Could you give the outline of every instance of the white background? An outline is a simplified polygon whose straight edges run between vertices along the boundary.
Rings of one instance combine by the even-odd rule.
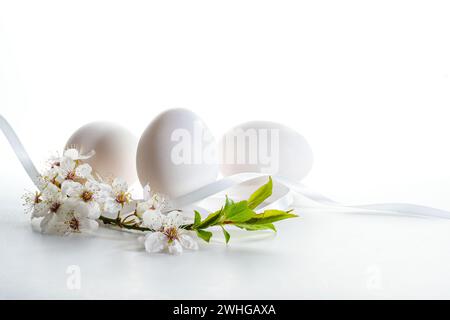
[[[270,120],[283,123],[299,131],[311,144],[315,157],[314,169],[304,182],[336,200],[346,202],[411,202],[450,210],[450,149],[448,145],[450,96],[450,3],[445,1],[238,1],[0,1],[0,111],[14,126],[34,160],[41,163],[50,152],[61,148],[72,132],[85,123],[96,120],[116,121],[127,127],[138,136],[157,113],[171,107],[187,107],[199,114],[217,137],[236,124],[250,120]],[[277,281],[265,291],[258,287],[259,297],[373,297],[364,284],[364,273],[375,264],[388,274],[385,285],[375,297],[450,297],[449,280],[445,275],[450,261],[447,251],[450,240],[447,221],[428,222],[349,218],[338,219],[320,213],[305,216],[298,225],[304,232],[301,239],[312,244],[290,253],[296,262],[290,269],[295,289],[287,283],[283,294],[272,291]],[[4,138],[0,137],[0,200],[9,202],[2,207],[13,213],[4,221],[26,230],[24,216],[14,220],[20,210],[19,196],[23,189],[32,187]],[[14,264],[1,268],[0,295],[6,297],[24,296],[11,274]],[[210,297],[228,298],[235,287],[219,290],[216,283],[205,282]],[[141,297],[202,297],[186,290],[186,296],[167,293],[147,295],[142,290]],[[56,297],[44,288],[35,287],[28,296]],[[14,256],[15,247],[4,244],[4,251]],[[442,265],[442,273],[430,270],[429,265]],[[253,297],[251,289],[245,289],[241,297]],[[250,263],[267,262],[264,258],[249,259]],[[32,241],[38,235],[27,235]]]

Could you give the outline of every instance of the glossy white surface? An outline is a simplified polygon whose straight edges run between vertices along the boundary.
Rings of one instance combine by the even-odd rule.
[[[217,179],[219,168],[216,158],[216,141],[206,125],[200,117],[190,110],[181,108],[174,108],[161,113],[154,118],[143,132],[138,143],[136,162],[138,176],[142,186],[149,184],[153,190],[173,198],[186,194],[213,182]]]
[[[288,177],[293,181],[299,182],[308,175],[313,166],[313,153],[311,147],[303,136],[294,130],[282,124],[268,121],[252,121],[238,125],[230,130],[221,138],[219,149],[222,153],[221,159],[221,173],[226,176],[244,172],[252,172],[263,173]],[[239,162],[240,157],[246,161]],[[252,162],[249,154],[254,157]]]
[[[90,164],[96,172],[106,179],[114,176],[118,176],[126,180],[130,185],[136,182],[138,178],[136,171],[136,154],[138,139],[126,128],[117,123],[103,122],[92,122],[83,125],[72,134],[65,145],[65,149],[71,148],[75,148],[83,154],[87,154],[93,150],[95,151],[95,156],[85,161]]]

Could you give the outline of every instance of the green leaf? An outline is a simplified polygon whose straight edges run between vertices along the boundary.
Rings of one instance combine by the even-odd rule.
[[[250,219],[244,222],[247,224],[252,224],[250,225],[259,224],[266,224],[290,218],[298,217],[298,216],[289,212],[284,211],[280,210],[267,210],[263,212],[264,213],[254,215],[251,219]]]
[[[208,217],[197,225],[195,225],[195,229],[204,229],[209,227],[213,225],[220,220],[220,219],[222,215],[222,210],[218,210],[220,211],[217,211],[208,215]]]
[[[222,216],[223,218],[227,217],[230,212],[232,208],[232,207],[236,205],[233,200],[232,200],[226,196],[225,204],[223,208],[222,209]]]
[[[242,223],[238,223],[234,225],[236,226],[249,231],[266,230],[272,230],[275,232],[276,232],[276,228],[275,227],[272,223],[262,224],[252,224]]]
[[[227,202],[227,203],[223,210],[223,219],[227,221],[236,222],[242,222],[246,221],[251,218],[256,215],[255,214],[253,210],[251,210],[248,206],[248,202],[245,200],[237,203],[233,203]]]
[[[209,242],[211,237],[212,237],[212,233],[208,231],[202,230],[196,230],[197,235],[202,239],[207,242]]]
[[[230,235],[227,231],[223,226],[221,226],[225,239],[226,243],[228,243],[230,239]]]
[[[235,202],[227,196],[226,195],[226,200],[224,209],[227,207],[232,205],[236,203]]]
[[[272,195],[273,182],[271,177],[269,177],[269,182],[262,186],[252,194],[248,200],[248,206],[250,209],[254,209],[260,205],[265,200]]]
[[[195,211],[194,226],[199,225],[201,221],[201,217],[200,213],[196,210]]]

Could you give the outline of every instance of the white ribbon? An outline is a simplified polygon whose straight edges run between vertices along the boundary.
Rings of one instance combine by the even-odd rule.
[[[338,212],[347,211],[370,214],[382,214],[408,216],[433,217],[450,219],[450,212],[434,208],[412,204],[392,203],[386,203],[359,205],[348,205],[342,204],[330,199],[298,182],[291,181],[284,177],[274,176],[273,179],[278,192],[273,195],[268,202],[260,206],[259,210],[263,210],[267,208],[286,210],[292,208],[295,198],[299,197],[305,200],[302,204],[296,204],[296,208],[321,208]],[[176,208],[180,208],[197,203],[211,197],[228,189],[258,180],[270,175],[259,173],[241,173],[223,178],[173,200],[171,205]],[[40,189],[39,179],[40,175],[17,135],[4,117],[0,115],[0,128],[6,137],[16,155],[30,178],[38,189]]]
[[[269,174],[255,173],[239,173],[216,181],[200,188],[194,191],[174,199],[171,202],[173,207],[182,207],[196,203],[231,188],[248,183],[256,182],[262,178],[268,178]],[[272,197],[271,203],[271,207],[275,206],[286,208],[293,202],[290,196],[290,189],[282,184],[280,187],[284,189],[279,191],[275,197]],[[275,176],[274,181],[278,182]]]
[[[450,219],[450,212],[445,210],[424,206],[406,203],[380,203],[357,205],[348,205],[340,203],[328,198],[321,194],[311,189],[300,183],[290,181],[284,178],[277,178],[291,189],[294,194],[300,195],[310,201],[310,205],[305,205],[305,207],[320,207],[340,211],[338,212],[349,211],[359,213],[392,215],[416,217],[430,217]]]
[[[0,128],[3,133],[10,144],[18,159],[21,163],[26,172],[38,189],[40,188],[39,179],[40,175],[39,173],[18,137],[13,129],[4,117],[0,114]]]

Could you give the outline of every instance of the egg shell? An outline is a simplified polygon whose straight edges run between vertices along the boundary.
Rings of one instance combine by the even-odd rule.
[[[222,138],[220,144],[221,173],[226,176],[244,172],[251,172],[264,173],[274,175],[279,175],[295,181],[301,181],[310,171],[313,164],[313,155],[312,150],[305,138],[295,131],[281,124],[267,121],[252,121],[237,126],[227,132]]]
[[[171,109],[162,113],[154,119],[144,131],[139,141],[136,160],[138,176],[142,186],[149,184],[152,190],[165,194],[171,198],[175,198],[195,190],[209,183],[214,182],[217,178],[219,167],[217,159],[217,146],[211,133],[202,120],[194,113],[186,109]]]
[[[65,149],[72,148],[78,149],[82,154],[86,154],[94,149],[96,155],[84,161],[91,165],[94,171],[104,179],[115,178],[121,178],[126,180],[130,186],[137,181],[136,167],[135,163],[137,146],[137,138],[127,129],[114,123],[106,122],[92,122],[83,126],[73,133],[66,143]]]

